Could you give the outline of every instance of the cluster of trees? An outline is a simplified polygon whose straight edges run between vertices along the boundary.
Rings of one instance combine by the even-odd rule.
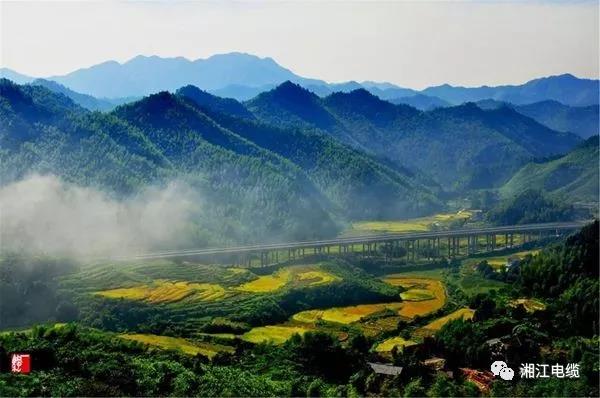
[[[201,355],[193,357],[170,351],[150,350],[138,343],[121,339],[108,333],[67,324],[53,327],[36,326],[30,333],[9,333],[0,335],[0,395],[5,396],[286,396],[362,396],[370,394],[392,396],[443,396],[476,395],[477,391],[474,386],[461,380],[450,380],[443,375],[431,378],[414,379],[403,376],[388,377],[374,374],[367,365],[372,342],[360,334],[353,336],[344,346],[330,334],[310,331],[302,336],[295,335],[282,346],[264,345],[240,347],[235,355],[218,355],[211,361]],[[9,352],[30,352],[34,374],[28,376],[12,374],[6,371],[9,365]]]
[[[32,257],[9,253],[0,258],[0,329],[11,327],[19,327],[50,320],[65,321],[75,320],[78,316],[78,310],[69,296],[59,292],[56,277],[72,272],[75,268],[74,262],[68,260],[44,257]]]

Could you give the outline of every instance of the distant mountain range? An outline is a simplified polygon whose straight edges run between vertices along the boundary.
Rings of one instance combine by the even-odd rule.
[[[525,105],[515,105],[511,103],[488,99],[477,102],[478,106],[483,109],[497,109],[501,107],[510,107],[522,114],[530,117],[544,125],[558,131],[568,132],[572,132],[584,138],[588,138],[594,135],[598,135],[600,131],[599,113],[600,109],[598,105],[575,107],[565,105],[553,100],[547,100]]]
[[[326,96],[338,91],[347,92],[362,88],[383,99],[398,103],[407,103],[424,111],[439,106],[453,105],[490,99],[508,102],[518,105],[550,100],[573,106],[585,106],[598,104],[599,80],[582,79],[567,74],[536,79],[521,85],[487,86],[469,88],[446,85],[431,87],[420,91],[399,87],[390,83],[362,82],[328,83],[322,80],[302,77],[276,63],[273,59],[240,53],[228,53],[192,61],[181,57],[169,58],[138,56],[122,64],[114,61],[109,61],[60,76],[45,77],[77,92],[100,98],[140,97],[161,91],[174,91],[185,85],[193,85],[218,96],[247,100],[286,81],[297,83],[320,96]],[[20,84],[29,83],[36,79],[5,68],[0,70],[0,76]]]

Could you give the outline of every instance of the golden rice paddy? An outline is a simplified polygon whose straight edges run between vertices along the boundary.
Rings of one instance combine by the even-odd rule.
[[[453,320],[459,319],[468,320],[473,318],[475,311],[471,309],[467,308],[462,308],[445,316],[439,318],[431,322],[418,330],[417,335],[431,335],[440,329],[449,322]]]
[[[259,276],[257,279],[243,284],[237,287],[236,289],[241,291],[255,293],[262,293],[271,292],[280,289],[292,280],[292,271],[288,268],[283,268],[278,271],[270,275]]]
[[[398,311],[404,303],[398,302],[394,302],[392,303],[367,304],[352,306],[326,309],[324,310],[311,310],[299,312],[293,315],[292,319],[299,322],[312,323],[319,320],[344,324],[348,324],[356,322],[369,315],[388,309],[394,311]]]
[[[294,326],[273,325],[269,326],[255,327],[241,336],[243,340],[253,343],[259,343],[268,342],[276,344],[281,344],[283,343],[295,334],[304,334],[308,329],[300,327]]]
[[[380,343],[375,347],[375,351],[380,352],[391,352],[394,347],[398,347],[398,349],[402,349],[409,346],[415,345],[418,343],[411,340],[407,340],[399,336],[387,339]]]
[[[398,312],[399,315],[411,319],[417,316],[423,316],[436,311],[443,307],[446,301],[446,293],[443,283],[439,280],[427,278],[409,277],[402,276],[401,274],[393,274],[385,277],[382,281],[394,286],[401,286],[408,289],[405,294],[411,295],[411,291],[416,291],[415,295],[423,297],[425,295],[424,291],[433,298],[429,299],[416,300],[403,302]]]
[[[195,299],[203,301],[212,301],[224,298],[227,294],[226,289],[218,284],[200,283],[196,283],[181,281],[155,280],[151,284],[141,285],[125,288],[121,288],[99,291],[94,294],[109,298],[145,301],[152,303],[165,303],[176,302],[186,298]]]
[[[177,350],[189,355],[194,355],[201,354],[211,358],[221,351],[233,352],[234,351],[233,347],[214,344],[202,343],[194,343],[185,339],[173,337],[148,334],[123,334],[118,336],[124,339],[136,341],[151,346],[157,347],[162,349]]]
[[[414,288],[416,289],[411,289],[401,293],[400,296],[405,301],[418,301],[431,300],[435,298],[432,292],[426,289],[422,289]]]
[[[266,293],[278,290],[292,283],[303,285],[314,286],[328,284],[343,279],[338,276],[320,269],[314,266],[296,266],[282,268],[273,274],[260,276],[254,280],[243,284],[234,289],[245,292],[258,293]]]
[[[407,288],[405,296],[411,297],[413,301],[408,300],[400,302],[355,305],[357,306],[337,307],[319,310],[310,310],[304,311],[294,314],[292,318],[294,321],[306,323],[313,323],[319,320],[337,323],[346,324],[357,322],[370,315],[386,310],[390,310],[395,312],[402,317],[411,319],[417,316],[423,316],[442,308],[446,300],[446,295],[444,287],[441,281],[433,279],[410,277],[404,277],[400,275],[390,275],[383,280],[393,286],[402,286]]]
[[[313,286],[327,284],[338,281],[343,280],[339,276],[320,270],[314,270],[310,271],[306,271],[298,273],[297,276],[298,280],[301,281],[309,282],[309,286]]]

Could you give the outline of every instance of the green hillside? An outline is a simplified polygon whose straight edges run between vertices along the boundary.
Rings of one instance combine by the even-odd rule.
[[[563,195],[573,201],[597,202],[599,189],[599,173],[598,169],[599,147],[598,136],[594,136],[564,156],[541,163],[529,163],[517,172],[500,190],[502,196],[507,197],[516,195],[529,189],[537,189]]]

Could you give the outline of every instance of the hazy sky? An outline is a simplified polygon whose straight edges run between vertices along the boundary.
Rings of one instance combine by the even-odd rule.
[[[389,81],[403,86],[416,88],[443,83],[467,85],[518,83],[540,76],[569,72],[578,76],[599,78],[599,9],[597,1],[501,1],[289,2],[180,2],[168,1],[146,2],[6,2],[1,0],[1,65],[29,75],[46,76],[65,73],[111,59],[123,62],[137,55],[182,56],[190,59],[203,58],[218,53],[237,51],[272,57],[280,64],[303,76],[333,81],[362,80]]]

